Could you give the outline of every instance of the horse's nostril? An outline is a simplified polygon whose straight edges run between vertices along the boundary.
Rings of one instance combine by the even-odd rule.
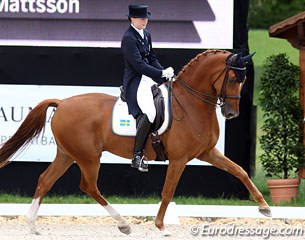
[[[226,119],[230,119],[234,118],[238,116],[238,114],[232,113],[233,112],[226,114]]]

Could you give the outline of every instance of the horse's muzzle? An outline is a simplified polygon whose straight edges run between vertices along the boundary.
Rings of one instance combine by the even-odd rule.
[[[225,104],[221,106],[221,111],[223,116],[228,120],[233,118],[238,117],[239,113],[239,109],[235,110],[230,106],[227,104]]]

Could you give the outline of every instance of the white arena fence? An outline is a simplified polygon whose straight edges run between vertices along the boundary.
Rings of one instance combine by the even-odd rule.
[[[165,223],[170,224],[179,224],[179,217],[190,217],[213,218],[268,218],[259,213],[257,206],[234,206],[212,205],[179,205],[174,202],[170,202],[165,218]],[[108,216],[108,214],[102,206],[98,204],[42,204],[38,212],[38,216]],[[122,216],[152,217],[156,216],[160,203],[158,204],[111,204]],[[274,219],[305,219],[305,207],[271,207],[272,217]],[[26,215],[30,207],[30,204],[0,204],[0,216],[18,216]]]

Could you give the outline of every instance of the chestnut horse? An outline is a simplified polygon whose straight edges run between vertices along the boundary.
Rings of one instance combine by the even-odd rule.
[[[242,168],[230,160],[215,148],[219,135],[219,127],[216,114],[216,106],[220,106],[224,117],[228,119],[238,116],[239,110],[240,93],[245,80],[245,65],[238,62],[246,63],[252,56],[243,57],[239,54],[235,54],[222,50],[208,50],[198,55],[187,64],[178,74],[176,80],[172,82],[172,124],[170,129],[161,136],[162,141],[169,160],[166,177],[162,192],[162,201],[155,220],[155,226],[166,235],[167,231],[163,222],[166,210],[173,196],[180,177],[187,163],[194,158],[207,162],[222,170],[226,171],[240,179],[258,203],[260,213],[270,217],[270,208],[259,191]],[[57,153],[55,159],[40,176],[28,215],[28,219],[33,231],[38,210],[43,198],[54,184],[57,179],[61,177],[74,162],[79,166],[81,172],[80,189],[93,198],[106,209],[113,218],[117,220],[120,231],[126,234],[130,234],[130,227],[126,220],[119,214],[101,194],[97,186],[97,182],[101,156],[103,151],[108,151],[116,155],[131,159],[134,145],[134,138],[115,135],[111,128],[111,121],[112,109],[117,97],[99,93],[90,93],[71,97],[63,100],[53,99],[47,99],[38,104],[29,114],[16,132],[0,149],[0,167],[5,166],[19,149],[24,147],[42,132],[45,126],[47,109],[52,106],[57,108],[52,119],[51,126],[57,145]],[[153,160],[156,156],[149,140],[145,152],[149,160]],[[127,171],[134,171],[126,165]]]

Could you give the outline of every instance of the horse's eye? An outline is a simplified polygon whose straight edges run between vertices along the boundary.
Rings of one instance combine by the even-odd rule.
[[[235,82],[235,79],[233,78],[229,78],[228,81],[231,85],[232,84]]]

